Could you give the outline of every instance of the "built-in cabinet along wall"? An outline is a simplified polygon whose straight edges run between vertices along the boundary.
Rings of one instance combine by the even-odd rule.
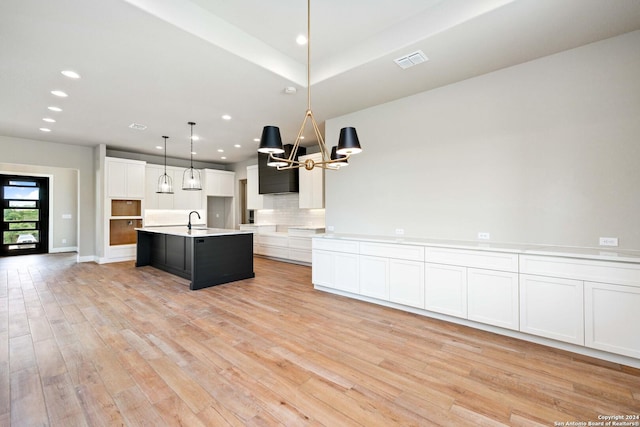
[[[640,255],[611,255],[619,261],[602,260],[603,255],[557,250],[557,255],[540,255],[534,253],[554,254],[553,249],[501,249],[497,244],[492,249],[466,249],[471,246],[461,243],[459,248],[438,246],[432,243],[385,243],[382,239],[325,236],[313,238],[313,261],[312,280],[315,288],[464,324],[640,367],[640,323],[634,322],[640,302]]]

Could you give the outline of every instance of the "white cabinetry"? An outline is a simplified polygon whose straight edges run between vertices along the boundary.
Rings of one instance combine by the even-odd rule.
[[[487,324],[515,330],[519,330],[519,304],[518,273],[470,268],[467,271],[468,313],[468,319]]]
[[[206,196],[225,197],[233,197],[234,195],[235,173],[230,171],[223,171],[219,170],[205,169],[205,188],[204,188]]]
[[[111,198],[142,199],[145,197],[145,162],[141,161],[105,157],[107,197]]]
[[[366,295],[413,307],[424,308],[424,248],[419,246],[390,244],[371,242],[361,242],[359,250],[361,263],[360,292]],[[378,278],[374,275],[376,271],[385,275]]]
[[[518,254],[480,250],[468,250],[430,247],[425,249],[425,275],[425,309],[509,329],[519,329]]]
[[[424,263],[420,262],[400,259],[390,259],[389,266],[389,299],[393,302],[413,307],[424,308]]]
[[[575,344],[584,345],[583,282],[577,280],[520,274],[520,331],[532,334]]]
[[[312,244],[313,245],[312,278],[313,283],[333,289],[355,293],[359,293],[359,273],[358,242],[343,240],[335,240],[313,239]]]
[[[467,318],[467,271],[466,267],[427,263],[425,266],[425,309],[432,311],[462,318]]]
[[[387,301],[389,300],[389,259],[386,258],[361,255],[359,260],[360,278],[360,293],[363,295]]]
[[[258,165],[253,165],[251,166],[247,166],[247,209],[254,210],[263,209],[264,201],[263,203],[264,196],[259,194],[259,176]]]
[[[321,209],[325,207],[324,200],[324,169],[320,167],[316,167],[311,170],[307,170],[304,168],[299,168],[299,208]],[[308,159],[315,161],[322,161],[322,153],[314,153],[299,157],[299,161],[303,162]]]
[[[158,165],[147,164],[145,172],[145,209],[174,209],[174,195],[165,193],[157,193],[158,183],[159,177],[164,174],[165,171],[164,166]],[[172,180],[174,191],[176,187],[176,182],[173,169],[167,168],[167,174]]]
[[[637,316],[640,311],[640,286],[628,286],[590,282],[585,282],[585,344],[589,347],[637,358],[640,358],[640,323]]]

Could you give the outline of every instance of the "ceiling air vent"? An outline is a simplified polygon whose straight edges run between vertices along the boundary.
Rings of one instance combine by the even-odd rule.
[[[128,126],[129,128],[142,131],[146,129],[148,127],[142,124],[137,123],[133,123]]]
[[[406,69],[415,65],[428,61],[428,59],[422,51],[419,50],[399,58],[395,59],[394,61],[397,65],[403,69]]]

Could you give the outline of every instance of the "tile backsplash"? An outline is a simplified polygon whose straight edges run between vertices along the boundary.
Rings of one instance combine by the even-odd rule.
[[[255,214],[255,224],[274,224],[278,226],[278,231],[286,231],[286,227],[291,226],[300,226],[325,227],[325,209],[299,209],[299,193],[287,193],[285,194],[268,194],[264,195],[264,203],[265,209],[257,210]]]

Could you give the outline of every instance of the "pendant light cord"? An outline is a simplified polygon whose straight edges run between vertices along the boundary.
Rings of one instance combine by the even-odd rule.
[[[310,78],[310,68],[311,46],[311,31],[310,27],[311,25],[310,10],[310,6],[311,0],[307,0],[307,90],[308,106],[307,110],[311,112],[311,101]]]

